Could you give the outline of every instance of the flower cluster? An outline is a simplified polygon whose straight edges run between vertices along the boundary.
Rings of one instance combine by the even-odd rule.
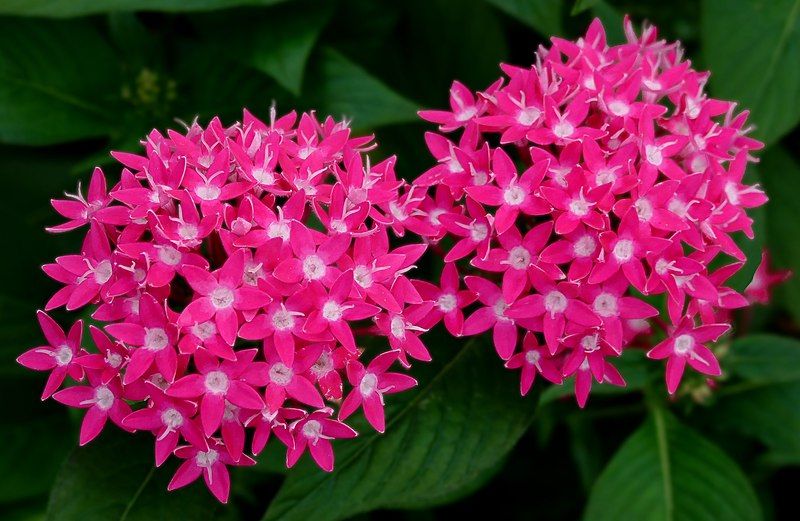
[[[46,312],[38,313],[47,344],[22,354],[17,361],[30,369],[51,372],[42,396],[86,411],[80,434],[81,446],[96,437],[109,419],[126,431],[149,431],[155,436],[155,464],[160,465],[172,454],[184,460],[168,488],[179,488],[202,476],[212,493],[224,503],[230,491],[228,465],[251,465],[272,434],[287,447],[286,464],[291,467],[307,449],[320,467],[330,472],[335,464],[331,440],[357,436],[343,421],[361,407],[372,428],[384,432],[384,395],[413,388],[417,381],[391,366],[409,367],[411,359],[431,360],[419,336],[425,329],[420,323],[432,308],[407,275],[427,246],[410,243],[391,249],[389,237],[426,226],[401,211],[409,195],[395,175],[393,157],[372,166],[366,153],[375,147],[371,137],[351,137],[347,124],[328,118],[320,123],[312,113],[276,117],[274,107],[268,124],[245,111],[242,122],[226,128],[216,118],[205,128],[193,122],[184,133],[152,131],[144,140],[145,155],[117,152],[112,155],[124,166],[118,183],[109,190],[102,170],[95,169],[87,191],[52,203],[67,221],[50,229],[53,233],[88,227],[80,253],[62,256],[43,270],[62,286],[45,306],[47,311],[64,306],[69,312],[86,307],[96,325],[88,328],[95,348],[86,349],[82,342],[83,323],[79,319],[66,334]],[[59,390],[67,376],[80,383]],[[365,345],[365,336],[389,339]]]
[[[739,231],[752,238],[752,222],[745,210],[766,203],[764,192],[743,182],[746,166],[761,143],[747,136],[746,112],[736,113],[736,104],[711,98],[703,91],[710,74],[693,70],[678,44],[658,40],[655,27],[645,27],[640,36],[625,19],[626,43],[609,47],[601,22],[594,20],[585,36],[573,42],[554,37],[550,48],[539,47],[532,67],[501,66],[505,76],[475,95],[459,82],[452,83],[449,111],[424,110],[420,117],[439,125],[440,133],[427,133],[426,142],[437,164],[417,178],[404,208],[434,230],[426,234],[442,254],[447,267],[440,287],[419,288],[426,298],[436,299],[436,312],[423,324],[428,328],[441,317],[454,335],[476,335],[491,329],[497,352],[509,368],[521,369],[521,392],[527,393],[537,373],[556,384],[573,375],[578,404],[584,406],[593,382],[625,385],[612,360],[643,337],[663,331],[663,339],[647,353],[651,359],[666,359],[666,382],[670,394],[677,389],[686,365],[706,375],[719,375],[720,367],[707,345],[729,330],[729,310],[746,305],[748,300],[725,284],[747,259],[731,236]],[[469,293],[460,290],[456,264],[470,273],[463,278]],[[473,302],[472,294],[477,295],[477,309],[464,319],[462,310]],[[724,258],[733,258],[726,266],[716,266]],[[445,135],[459,130],[454,141]]]

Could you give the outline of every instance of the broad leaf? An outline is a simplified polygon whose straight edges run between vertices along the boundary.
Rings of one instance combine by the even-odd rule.
[[[724,365],[727,370],[751,382],[764,382],[771,383],[800,381],[800,343],[797,339],[770,334],[760,334],[742,337],[733,341],[724,360]]]
[[[562,14],[565,3],[560,0],[485,0],[512,17],[533,28],[546,38],[553,36],[564,36],[564,30],[562,22]]]
[[[104,521],[110,519],[151,521],[158,519],[176,519],[209,520],[216,519],[223,507],[205,490],[203,483],[195,483],[186,488],[169,493],[165,489],[176,466],[174,461],[162,468],[154,469],[152,436],[143,434],[135,436],[130,434],[115,431],[104,433],[89,445],[75,449],[62,468],[52,490],[47,512],[47,521]],[[107,426],[108,431],[113,431],[115,427]]]
[[[800,191],[800,165],[781,147],[773,147],[763,157],[759,167],[760,176],[770,200],[765,206],[768,247],[773,260],[777,266],[791,269],[796,274],[800,273],[800,243],[797,239],[797,224],[800,220],[800,207],[797,203],[797,195]],[[784,296],[785,304],[796,320],[800,320],[800,277],[795,275],[782,285],[781,292]]]
[[[2,18],[0,22],[0,141],[14,144],[41,145],[107,135],[114,126],[114,99],[118,98],[120,89],[117,60],[109,45],[104,41],[93,25],[86,21],[37,21]]]
[[[702,14],[702,45],[705,62],[712,72],[710,84],[713,95],[741,102],[740,108],[752,110],[752,120],[758,128],[754,135],[768,143],[775,142],[795,126],[800,120],[800,52],[800,0],[704,0]]]
[[[336,470],[331,474],[325,474],[306,460],[290,474],[263,519],[286,521],[312,519],[322,521],[341,519],[376,508],[420,508],[446,502],[483,483],[524,432],[533,419],[535,406],[532,400],[519,398],[514,375],[502,368],[490,346],[480,342],[472,342],[464,347],[445,365],[441,367],[415,391],[413,399],[401,408],[389,412],[390,421],[383,436],[364,429],[359,439],[337,450]]]
[[[101,13],[125,11],[202,11],[233,7],[237,5],[269,5],[287,1],[285,0],[105,0],[101,1],[95,0],[4,0],[0,5],[0,14],[9,14],[25,16],[62,17],[70,17]]]
[[[340,53],[330,48],[323,48],[316,61],[314,72],[310,80],[315,87],[308,92],[314,106],[323,114],[352,119],[354,129],[371,129],[379,126],[411,122],[417,120],[415,104],[399,95],[359,66],[348,59]]]
[[[594,485],[584,517],[585,521],[630,519],[654,521],[715,521],[721,519],[730,521],[761,520],[762,516],[757,498],[751,486],[739,468],[722,450],[670,416],[664,410],[657,410],[619,449]]]

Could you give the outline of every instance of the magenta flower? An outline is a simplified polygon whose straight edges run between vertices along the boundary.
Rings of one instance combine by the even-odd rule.
[[[81,345],[83,323],[79,320],[69,329],[69,334],[65,335],[63,329],[48,315],[42,311],[37,311],[37,317],[41,328],[48,343],[47,345],[30,349],[17,358],[17,362],[26,367],[38,371],[50,371],[41,399],[44,400],[51,396],[62,384],[67,375],[76,380],[83,380],[84,372],[79,361],[81,356],[86,354]]]
[[[666,375],[667,390],[670,394],[674,394],[680,383],[687,363],[695,370],[703,374],[711,376],[717,376],[721,375],[721,369],[715,356],[704,344],[708,342],[714,342],[731,328],[729,324],[710,324],[695,326],[693,320],[685,317],[675,328],[667,339],[658,344],[646,353],[649,358],[658,360],[667,358]]]
[[[171,397],[189,399],[200,398],[200,417],[205,435],[210,437],[219,427],[223,418],[226,400],[244,408],[259,410],[263,407],[263,401],[250,384],[244,380],[244,373],[249,370],[257,353],[255,349],[237,352],[237,361],[226,361],[218,362],[214,357],[199,351],[193,356],[199,373],[184,376],[168,386],[166,394]]]
[[[106,179],[102,169],[96,167],[93,172],[86,197],[81,192],[80,182],[76,194],[65,194],[69,199],[51,201],[53,207],[59,214],[68,219],[66,223],[47,228],[50,232],[63,232],[70,231],[86,224],[93,220],[99,223],[117,226],[127,225],[131,220],[129,208],[117,206],[109,206],[112,200],[108,195]]]
[[[434,302],[434,306],[421,324],[423,328],[430,329],[442,319],[447,330],[454,336],[461,336],[464,322],[463,309],[477,300],[477,295],[471,290],[460,289],[460,278],[455,264],[449,263],[444,266],[440,280],[440,286],[438,287],[426,281],[415,281],[414,285],[424,299]]]
[[[227,466],[250,466],[255,465],[255,460],[245,455],[237,462],[228,455],[220,440],[210,439],[207,444],[182,446],[174,451],[177,457],[185,460],[177,470],[167,488],[171,491],[185,486],[195,481],[202,475],[207,487],[221,503],[227,503],[230,491],[230,475]]]
[[[287,467],[292,467],[308,448],[311,456],[320,468],[327,472],[332,472],[334,465],[334,453],[330,440],[337,439],[355,438],[358,433],[342,422],[330,419],[331,409],[322,409],[313,412],[303,418],[292,423],[290,427],[293,435],[293,444],[287,452],[286,463]]]
[[[244,267],[244,253],[238,249],[217,272],[211,273],[203,269],[192,266],[184,266],[184,277],[200,297],[190,303],[181,314],[178,323],[182,326],[189,326],[205,322],[213,318],[220,336],[228,345],[233,345],[239,326],[238,310],[256,310],[268,304],[271,300],[269,295],[258,289],[243,285]]]
[[[82,422],[79,437],[79,445],[84,445],[99,435],[109,418],[117,425],[124,429],[123,420],[131,411],[122,394],[122,385],[118,378],[104,383],[95,378],[92,373],[89,373],[89,386],[75,386],[60,390],[53,395],[54,399],[63,404],[77,408],[87,409]]]
[[[359,406],[363,409],[366,419],[375,430],[381,433],[385,432],[384,395],[405,391],[417,385],[417,381],[408,375],[397,373],[387,372],[390,366],[398,360],[399,352],[389,351],[375,357],[366,368],[356,360],[350,361],[347,366],[348,379],[353,388],[350,393],[343,401],[339,411],[339,420],[344,420],[356,411]]]
[[[744,306],[746,299],[725,284],[746,259],[736,235],[753,237],[753,221],[747,211],[767,202],[761,187],[744,183],[746,167],[762,144],[748,136],[747,111],[736,114],[736,103],[710,98],[704,91],[709,73],[693,70],[678,42],[659,41],[655,28],[647,26],[639,36],[627,17],[624,24],[626,43],[610,46],[601,21],[593,21],[585,35],[575,41],[554,37],[550,46],[539,46],[532,66],[501,65],[502,76],[482,91],[469,91],[460,83],[453,85],[450,111],[421,111],[422,118],[440,125],[438,131],[424,135],[434,165],[419,174],[412,187],[429,191],[414,211],[435,229],[424,234],[445,263],[444,274],[464,273],[467,286],[478,293],[478,303],[462,306],[450,297],[460,284],[449,280],[447,290],[428,283],[415,284],[424,299],[450,303],[445,307],[437,306],[419,324],[427,329],[447,315],[447,330],[454,335],[478,335],[492,328],[496,350],[509,368],[522,369],[521,390],[527,393],[536,373],[548,374],[554,382],[573,375],[578,405],[584,406],[593,383],[625,385],[612,360],[632,346],[646,344],[684,323],[730,324],[731,310]],[[764,285],[759,271],[753,284],[754,292]],[[667,313],[658,318],[653,302]]]

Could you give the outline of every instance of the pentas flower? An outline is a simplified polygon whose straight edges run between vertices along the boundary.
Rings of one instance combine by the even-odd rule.
[[[761,188],[743,182],[746,167],[762,144],[747,136],[746,111],[736,114],[736,103],[713,99],[703,91],[709,74],[693,70],[678,43],[659,40],[655,27],[646,27],[640,37],[626,18],[624,44],[609,46],[600,20],[593,21],[584,37],[575,41],[553,38],[551,48],[539,47],[531,67],[500,65],[504,76],[477,93],[456,82],[451,90],[451,111],[420,111],[421,118],[439,125],[439,132],[428,132],[425,139],[436,164],[416,179],[417,194],[429,190],[414,211],[434,228],[426,236],[446,263],[440,287],[422,282],[419,293],[438,302],[426,325],[445,318],[453,335],[477,335],[491,329],[495,348],[509,369],[521,369],[521,394],[528,393],[537,373],[554,383],[573,378],[578,405],[584,406],[593,383],[625,385],[612,360],[642,342],[659,342],[648,354],[655,359],[667,359],[668,390],[675,393],[686,365],[706,375],[719,375],[719,366],[706,345],[727,331],[733,309],[746,305],[746,299],[726,284],[747,259],[736,241],[754,235],[748,210],[767,202]],[[770,277],[762,266],[746,295],[758,300],[779,276]],[[456,299],[458,273],[479,299],[474,304]]]
[[[428,244],[409,236],[401,245],[391,244],[397,235],[410,231],[434,232],[435,227],[419,207],[426,200],[424,188],[410,186],[395,175],[395,157],[374,161],[366,154],[376,147],[371,136],[352,136],[347,122],[292,112],[279,118],[273,108],[266,122],[245,111],[241,122],[226,126],[216,117],[205,127],[194,121],[182,131],[150,132],[140,152],[112,152],[121,165],[113,183],[110,171],[94,170],[87,190],[52,202],[63,221],[48,229],[53,232],[84,230],[80,250],[43,266],[46,274],[61,285],[44,309],[64,308],[92,317],[91,342],[84,342],[81,319],[66,332],[42,310],[38,316],[46,341],[19,356],[20,365],[49,374],[42,396],[86,411],[79,440],[83,445],[97,436],[109,419],[124,430],[150,431],[155,439],[155,464],[160,466],[173,455],[184,460],[168,488],[182,487],[201,476],[218,500],[226,501],[229,491],[228,465],[250,465],[273,437],[286,448],[289,467],[306,451],[326,471],[333,470],[333,438],[353,438],[357,433],[334,417],[349,418],[363,390],[366,418],[377,430],[384,431],[383,406],[391,394],[410,389],[416,381],[403,374],[413,360],[431,360],[421,335],[430,328],[434,308],[444,315],[453,332],[461,330],[460,309],[474,301],[474,294],[458,287],[458,275],[448,275],[454,303],[410,276]],[[487,252],[490,223],[475,202],[475,234],[485,232],[472,249]],[[480,114],[487,101],[464,95],[457,118]],[[385,372],[395,359],[403,364],[396,372]],[[339,413],[344,397],[351,397],[345,413]],[[373,376],[356,377],[359,366]]]

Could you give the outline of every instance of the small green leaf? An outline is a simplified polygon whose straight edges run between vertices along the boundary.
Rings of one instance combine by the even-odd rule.
[[[105,0],[101,1],[95,0],[4,0],[0,5],[0,14],[8,14],[24,16],[36,16],[57,18],[81,16],[100,13],[134,11],[164,11],[171,12],[194,11],[203,11],[234,7],[238,5],[270,5],[287,1],[285,0]]]
[[[116,431],[110,424],[101,437],[84,447],[76,448],[61,469],[51,493],[47,513],[47,521],[104,521],[111,519],[130,521],[151,521],[159,519],[172,519],[215,520],[223,507],[205,490],[202,483],[195,483],[183,489],[167,493],[166,487],[177,465],[175,460],[156,470],[153,459],[153,438],[149,435],[133,435]]]
[[[87,21],[38,21],[1,18],[0,23],[0,141],[14,144],[41,145],[107,135],[113,129],[115,100],[119,95],[120,86],[117,58],[92,24]]]
[[[533,28],[543,36],[547,38],[551,36],[564,36],[564,30],[562,19],[563,7],[565,3],[560,0],[485,0],[523,23]]]
[[[348,59],[340,53],[330,48],[323,48],[316,61],[310,84],[309,95],[315,107],[323,114],[352,119],[354,129],[372,129],[378,126],[412,122],[417,121],[416,104],[399,95],[359,66]]]
[[[800,120],[800,51],[800,0],[704,0],[702,11],[702,45],[705,61],[712,73],[709,85],[714,95],[741,102],[740,109],[752,109],[752,122],[757,126],[754,136],[772,144],[793,128]]]
[[[312,519],[319,521],[337,520],[376,508],[421,508],[449,501],[483,483],[525,431],[533,419],[535,407],[532,400],[519,398],[514,380],[517,376],[503,369],[490,346],[474,341],[465,346],[445,365],[438,368],[433,375],[416,390],[413,399],[400,409],[389,412],[390,422],[383,436],[364,429],[357,440],[337,450],[336,470],[326,475],[306,460],[291,472],[267,511],[264,519],[286,521]]]
[[[594,485],[584,517],[584,521],[595,521],[629,519],[655,521],[713,521],[724,519],[729,521],[762,519],[759,503],[754,491],[738,466],[719,448],[670,416],[664,410],[656,409],[651,417],[620,447]]]
[[[742,337],[733,341],[724,360],[726,370],[751,382],[766,382],[770,383],[800,381],[800,341],[796,339],[772,334],[759,334]]]

